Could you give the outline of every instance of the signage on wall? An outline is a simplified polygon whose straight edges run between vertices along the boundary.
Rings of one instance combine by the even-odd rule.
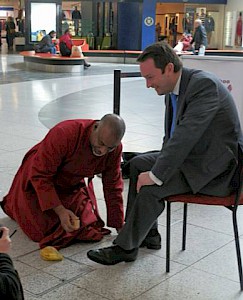
[[[221,79],[222,82],[231,93],[233,89],[233,87],[230,79]]]
[[[144,24],[147,26],[152,26],[154,23],[154,19],[151,17],[149,16],[144,19]]]
[[[231,92],[233,97],[240,117],[241,124],[243,127],[243,107],[242,96],[243,92],[242,77],[242,72],[243,62],[242,57],[235,57],[205,56],[200,58],[196,56],[182,55],[181,57],[184,67],[201,69],[215,74],[219,77],[227,89]]]
[[[56,31],[56,12],[57,10],[56,3],[36,3],[32,2],[31,5],[31,15],[30,24],[31,32],[30,41],[33,42],[37,42],[39,41],[47,34],[52,30]],[[39,17],[40,15],[45,16],[45,18],[41,18]]]

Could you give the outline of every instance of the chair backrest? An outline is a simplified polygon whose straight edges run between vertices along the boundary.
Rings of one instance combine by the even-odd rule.
[[[102,41],[101,49],[104,50],[109,49],[111,45],[111,37],[109,36],[105,36]]]
[[[235,174],[235,178],[234,178],[236,186],[236,192],[235,203],[236,207],[238,204],[243,204],[241,200],[242,191],[243,183],[243,153],[239,145],[238,147],[238,164],[237,169]]]

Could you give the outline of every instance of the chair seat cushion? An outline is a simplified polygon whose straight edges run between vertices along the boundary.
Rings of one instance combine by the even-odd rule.
[[[193,203],[198,204],[211,205],[230,206],[235,204],[235,194],[229,195],[231,196],[222,197],[212,196],[200,194],[178,194],[180,195],[176,195],[170,196],[165,199],[166,201],[175,202]],[[238,204],[243,204],[243,194],[241,194],[240,200]]]

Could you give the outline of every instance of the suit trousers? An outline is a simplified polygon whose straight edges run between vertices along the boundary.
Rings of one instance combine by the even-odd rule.
[[[150,171],[160,153],[148,153],[137,156],[130,161],[130,179],[128,195],[128,200],[126,213],[125,224],[115,240],[114,243],[126,250],[130,250],[139,247],[145,238],[151,228],[157,227],[157,219],[164,209],[165,205],[163,199],[164,198],[170,195],[191,192],[191,190],[183,174],[179,171],[173,175],[173,177],[160,186],[155,184],[141,187],[139,193],[136,192],[136,187],[139,174],[143,172]]]

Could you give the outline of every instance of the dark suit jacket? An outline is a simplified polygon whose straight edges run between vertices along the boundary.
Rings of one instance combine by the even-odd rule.
[[[194,41],[195,45],[195,50],[199,50],[200,46],[201,45],[205,45],[203,46],[207,47],[207,43],[208,44],[206,31],[204,27],[204,26],[200,25],[202,26],[198,26],[195,30],[192,41],[191,40],[191,45]]]
[[[160,155],[152,169],[153,174],[163,182],[170,180],[175,172],[181,171],[184,175],[193,192],[195,193],[199,192],[218,196],[228,195],[231,191],[231,181],[236,169],[238,157],[238,145],[243,150],[243,140],[238,115],[233,98],[230,93],[219,79],[212,74],[203,71],[183,68],[180,86],[177,109],[177,120],[174,132],[173,137],[169,138],[169,134],[171,125],[171,107],[169,95],[166,95],[165,136],[163,146]]]

